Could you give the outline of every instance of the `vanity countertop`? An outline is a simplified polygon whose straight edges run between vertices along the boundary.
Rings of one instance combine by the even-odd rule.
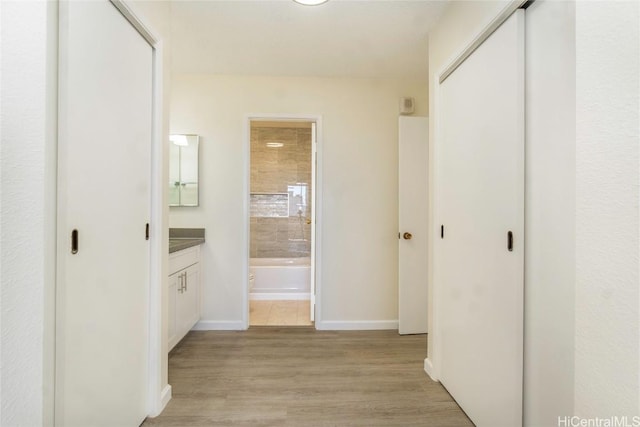
[[[204,228],[170,228],[169,233],[169,253],[172,253],[205,243],[205,232]]]
[[[205,243],[205,238],[169,238],[169,253],[175,252]]]

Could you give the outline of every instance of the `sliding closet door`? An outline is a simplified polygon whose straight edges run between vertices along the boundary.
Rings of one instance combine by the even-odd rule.
[[[145,226],[150,216],[150,156],[152,133],[152,114],[153,52],[151,47],[113,4],[106,0],[60,2],[60,87],[58,199],[58,264],[56,346],[56,426],[139,426],[147,414],[147,391],[149,343],[149,242],[146,238]]]
[[[518,10],[441,84],[441,139],[438,145],[438,208],[440,222],[443,226],[443,237],[436,240],[439,307],[438,321],[441,337],[440,380],[478,427],[517,426],[522,424],[523,321],[524,105],[524,10]]]

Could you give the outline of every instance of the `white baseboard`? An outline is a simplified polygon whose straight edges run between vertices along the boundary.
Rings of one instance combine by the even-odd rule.
[[[149,417],[154,418],[160,415],[163,411],[168,403],[171,399],[172,395],[172,386],[167,384],[163,389],[158,397],[157,401],[151,403],[152,407],[148,415]]]
[[[272,293],[262,292],[253,293],[253,292],[249,294],[250,300],[310,300],[310,293]]]
[[[381,321],[319,321],[315,323],[316,329],[321,330],[398,330],[398,320],[383,320]]]
[[[160,413],[164,410],[169,401],[171,400],[172,396],[172,389],[171,385],[167,384],[163,389],[161,394],[160,407]]]
[[[430,359],[429,358],[425,358],[424,363],[424,369],[427,374],[433,381],[438,382],[439,382],[438,378],[435,375],[433,365]]]
[[[315,323],[316,329],[321,330],[398,330],[398,320],[385,320],[383,321],[319,321]],[[242,321],[223,321],[201,320],[191,329],[197,331],[220,330],[244,330],[246,329]]]
[[[205,320],[201,320],[196,323],[192,329],[196,331],[222,330],[245,330],[246,328],[242,321],[219,321]]]

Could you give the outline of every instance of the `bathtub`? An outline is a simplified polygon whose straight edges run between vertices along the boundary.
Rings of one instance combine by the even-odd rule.
[[[256,300],[294,300],[309,299],[310,291],[310,257],[304,258],[251,258],[249,264],[249,272],[253,277],[253,287],[250,291],[249,298]]]

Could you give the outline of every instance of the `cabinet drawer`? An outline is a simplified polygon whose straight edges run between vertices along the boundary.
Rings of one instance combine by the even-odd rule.
[[[170,275],[178,271],[188,267],[194,264],[199,262],[199,245],[191,248],[186,249],[170,254],[169,259],[169,273]]]

